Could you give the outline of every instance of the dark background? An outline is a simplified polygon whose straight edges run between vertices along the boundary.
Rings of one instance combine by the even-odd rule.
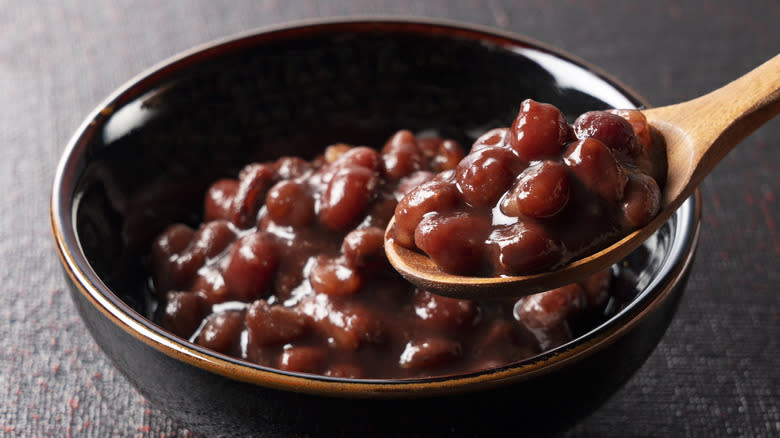
[[[780,51],[780,4],[776,1],[537,1],[533,0],[393,1],[142,1],[0,1],[0,243],[0,436],[106,436],[177,437],[198,435],[150,406],[111,366],[89,336],[67,294],[51,236],[48,215],[49,190],[57,160],[69,138],[89,112],[113,90],[147,68],[180,51],[211,40],[260,27],[299,19],[351,15],[400,15],[445,18],[513,31],[561,48],[608,71],[657,106],[696,97],[744,73]],[[684,436],[697,437],[780,436],[779,308],[780,197],[780,120],[773,120],[732,152],[703,184],[704,216],[701,243],[688,288],[674,323],[648,362],[608,404],[565,435],[569,437]]]

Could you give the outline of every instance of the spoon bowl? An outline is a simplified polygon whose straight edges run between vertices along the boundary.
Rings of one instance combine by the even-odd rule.
[[[402,247],[393,241],[390,231],[394,225],[392,219],[385,234],[385,251],[390,262],[401,275],[421,289],[456,298],[485,298],[529,295],[573,283],[623,259],[663,225],[723,158],[750,133],[780,113],[780,54],[745,75],[715,91],[690,101],[643,111],[648,121],[666,140],[668,168],[666,182],[662,196],[662,208],[658,215],[645,226],[631,233],[609,246],[559,269],[531,275],[515,276],[475,277],[450,274],[443,271],[425,254]]]

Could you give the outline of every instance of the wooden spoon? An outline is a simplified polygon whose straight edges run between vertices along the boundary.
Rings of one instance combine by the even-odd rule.
[[[677,104],[643,111],[648,120],[666,139],[668,160],[668,173],[660,212],[648,225],[631,233],[603,250],[577,260],[558,270],[526,276],[486,277],[471,277],[448,274],[440,270],[426,255],[397,245],[386,230],[385,237],[385,251],[390,262],[401,275],[420,288],[443,295],[459,298],[519,297],[548,290],[578,281],[619,261],[635,249],[665,223],[711,171],[740,141],[780,112],[780,54],[752,71],[723,87],[701,97]],[[392,229],[392,219],[387,229]]]

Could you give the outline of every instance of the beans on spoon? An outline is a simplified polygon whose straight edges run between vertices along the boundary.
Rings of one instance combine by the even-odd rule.
[[[461,194],[461,200],[451,200],[452,194],[431,196],[435,202],[419,199],[403,199],[386,231],[385,251],[390,262],[405,278],[419,287],[447,296],[466,298],[528,295],[574,282],[622,259],[658,229],[694,191],[704,178],[741,140],[780,112],[780,54],[732,83],[702,97],[679,104],[642,111],[649,125],[665,138],[667,167],[659,203],[660,211],[647,221],[644,213],[652,210],[653,196],[637,196],[640,191],[652,191],[652,183],[644,176],[624,175],[642,167],[650,152],[638,155],[633,162],[619,163],[619,157],[633,154],[632,141],[606,151],[597,143],[608,143],[600,134],[601,127],[582,125],[573,142],[566,144],[564,124],[551,108],[533,109],[533,103],[526,103],[509,131],[487,133],[464,160],[469,168],[436,177],[446,186],[449,178]],[[501,152],[480,152],[484,142],[487,148],[512,148],[519,159],[539,169],[520,171],[536,175],[541,174],[544,160],[569,165],[568,177],[576,176],[570,187],[571,194],[584,187],[597,195],[597,201],[563,206],[559,212],[565,225],[555,227],[564,237],[550,237],[550,224],[559,224],[555,218],[543,217],[562,203],[555,184],[546,183],[537,203],[528,201],[535,193],[521,188],[524,176],[514,182],[501,173],[523,164],[514,163]],[[567,261],[568,241],[577,241],[576,236],[567,240],[573,227],[593,228],[597,237],[604,224],[601,210],[611,201],[622,209],[617,222],[639,223],[639,229],[621,233],[590,254],[577,254]],[[419,219],[411,239],[404,207],[441,202],[444,208],[413,212]],[[538,214],[536,220],[501,223],[502,215],[495,215],[497,207],[504,216],[517,210],[522,218]],[[521,269],[507,273],[500,268],[513,259]],[[483,210],[457,210],[463,199],[468,206],[480,205]],[[644,173],[657,181],[659,168],[653,165]],[[538,123],[539,132],[518,129]],[[484,262],[487,258],[492,269],[485,277]],[[488,216],[483,211],[496,201]],[[634,128],[634,137],[645,135]],[[520,195],[506,201],[516,190]],[[528,148],[517,148],[528,140]],[[427,254],[420,252],[417,239]],[[486,170],[482,176],[475,169]],[[547,142],[537,141],[542,136]]]

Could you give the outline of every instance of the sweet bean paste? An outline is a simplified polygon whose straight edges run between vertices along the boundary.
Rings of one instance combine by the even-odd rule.
[[[198,229],[174,223],[154,240],[149,258],[154,288],[159,301],[158,322],[173,333],[212,350],[278,369],[346,378],[408,378],[468,372],[499,367],[561,345],[601,321],[622,305],[612,290],[612,273],[607,269],[579,283],[520,299],[473,301],[441,297],[416,288],[401,278],[386,261],[383,248],[383,232],[394,212],[401,225],[395,232],[397,240],[423,249],[449,269],[464,267],[457,257],[472,261],[463,244],[480,252],[495,248],[502,266],[538,268],[557,264],[542,250],[542,262],[527,262],[540,253],[519,237],[546,226],[545,220],[565,215],[573,203],[586,211],[569,221],[603,220],[606,211],[612,212],[609,229],[644,223],[658,208],[658,184],[649,175],[662,172],[649,158],[650,133],[639,112],[586,113],[570,128],[553,106],[526,101],[512,128],[490,131],[475,143],[468,157],[456,141],[399,131],[379,151],[364,146],[332,145],[312,161],[291,157],[247,165],[236,177],[213,182],[204,198],[203,222]],[[549,246],[554,238],[533,237]],[[529,226],[519,218],[540,218]],[[519,256],[518,248],[537,255]],[[595,199],[595,208],[584,205]]]

